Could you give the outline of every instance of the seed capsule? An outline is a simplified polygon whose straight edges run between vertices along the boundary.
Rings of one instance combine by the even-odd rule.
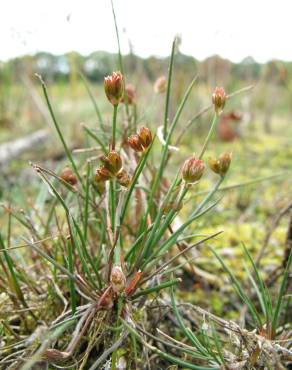
[[[126,84],[124,95],[121,101],[123,103],[127,101],[128,104],[130,105],[135,104],[136,96],[136,94],[134,85],[130,84]]]
[[[141,152],[147,149],[150,145],[152,141],[152,134],[149,128],[143,126],[138,130],[137,134],[131,135],[128,139],[128,143],[134,151]]]
[[[101,157],[101,161],[104,163],[104,167],[113,175],[115,175],[121,170],[122,166],[122,161],[121,156],[117,152],[113,150],[114,151],[110,151],[106,157],[105,155]]]
[[[152,141],[152,134],[149,128],[142,126],[138,131],[137,133],[144,149],[148,148]]]
[[[77,178],[73,171],[68,167],[65,167],[61,173],[60,175],[61,179],[70,184],[71,185],[76,185],[77,183]]]
[[[98,182],[103,182],[108,180],[112,178],[113,176],[111,172],[105,167],[104,166],[96,170],[95,176],[95,180],[98,184]]]
[[[138,152],[142,152],[144,149],[142,145],[141,141],[138,135],[136,134],[134,134],[127,138],[127,140],[129,145],[134,151]]]
[[[165,92],[167,87],[167,81],[165,76],[161,76],[155,81],[154,86],[154,92],[157,94],[161,94]]]
[[[114,293],[121,293],[124,291],[126,283],[126,279],[121,267],[117,265],[112,267],[110,279]]]
[[[116,175],[118,181],[120,185],[128,188],[130,185],[131,184],[131,180],[129,176],[125,170],[121,170],[117,175],[117,177]]]
[[[120,103],[123,97],[124,91],[124,82],[122,74],[119,72],[113,72],[112,75],[108,76],[104,78],[104,85],[105,93],[110,103],[116,106]]]
[[[225,105],[227,97],[225,91],[223,87],[216,87],[213,93],[212,97],[212,101],[214,105],[215,111],[218,116],[221,114]]]
[[[186,183],[193,183],[197,181],[202,177],[205,167],[205,165],[203,161],[194,157],[191,157],[185,161],[182,168],[182,176],[183,178]]]
[[[213,172],[217,173],[218,174],[223,177],[225,176],[229,169],[231,163],[232,155],[231,153],[225,152],[218,157],[220,158],[210,157],[208,160],[209,166]]]

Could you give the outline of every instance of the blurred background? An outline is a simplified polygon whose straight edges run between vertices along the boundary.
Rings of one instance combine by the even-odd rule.
[[[153,86],[157,78],[167,74],[172,40],[176,35],[178,39],[175,61],[170,113],[172,117],[191,79],[198,74],[198,80],[179,124],[180,131],[199,112],[210,104],[214,86],[223,86],[228,94],[252,85],[252,89],[237,95],[228,102],[214,141],[210,148],[210,154],[219,154],[225,149],[233,152],[232,170],[226,185],[231,187],[221,203],[220,209],[203,227],[206,232],[224,224],[226,253],[240,240],[248,241],[256,249],[263,241],[275,216],[291,202],[292,119],[292,57],[290,19],[292,7],[291,1],[278,0],[276,8],[274,2],[236,1],[150,0],[146,1],[116,0],[115,7],[127,82],[134,86],[138,123],[150,126],[154,133],[163,121],[165,95],[155,93]],[[111,107],[103,93],[103,77],[118,69],[117,42],[110,0],[56,1],[11,0],[3,2],[0,17],[0,172],[0,201],[11,200],[19,208],[31,206],[39,184],[29,165],[30,160],[55,171],[65,167],[64,154],[55,134],[36,73],[40,74],[46,82],[55,112],[71,150],[92,145],[85,137],[81,122],[98,131],[98,119],[81,75],[86,79],[106,124],[111,123]],[[208,130],[212,112],[206,112],[189,127],[181,142],[179,153],[172,165],[179,165],[185,157],[200,150],[202,141]],[[280,223],[273,236],[272,245],[286,242],[287,222]],[[213,179],[206,178],[199,187],[203,192]],[[195,192],[188,202],[195,201]]]

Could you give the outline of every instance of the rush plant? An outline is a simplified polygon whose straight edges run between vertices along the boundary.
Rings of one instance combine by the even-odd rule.
[[[45,82],[38,76],[53,123],[66,155],[66,167],[61,171],[53,171],[34,163],[31,167],[41,179],[36,204],[37,212],[16,211],[11,204],[4,206],[7,217],[7,228],[0,233],[0,288],[3,293],[0,302],[3,318],[0,323],[0,367],[7,369],[17,368],[30,369],[37,363],[51,368],[88,369],[118,369],[166,368],[171,364],[190,369],[222,369],[240,361],[239,344],[233,352],[216,326],[221,327],[255,340],[262,335],[267,340],[275,340],[288,274],[287,266],[276,305],[272,305],[270,296],[246,248],[245,253],[252,266],[250,277],[262,310],[260,314],[215,250],[213,252],[229,275],[238,294],[249,309],[258,331],[254,337],[236,324],[216,317],[200,308],[178,303],[174,289],[182,282],[174,273],[181,268],[180,257],[186,258],[184,264],[193,264],[189,253],[192,249],[211,245],[221,232],[202,237],[193,234],[195,223],[215,210],[220,198],[217,194],[230,168],[231,153],[222,153],[218,159],[210,157],[208,169],[205,157],[220,115],[231,95],[227,95],[222,87],[216,88],[211,98],[213,114],[208,133],[201,148],[194,148],[187,159],[182,158],[181,166],[174,170],[172,145],[185,133],[184,127],[179,131],[179,120],[198,78],[192,80],[171,119],[169,111],[175,53],[174,40],[167,79],[163,79],[164,88],[158,91],[165,94],[165,107],[161,138],[149,127],[140,125],[137,116],[135,90],[127,84],[120,53],[120,72],[114,72],[104,80],[105,95],[112,107],[112,118],[110,126],[101,114],[89,86],[84,80],[99,121],[98,127],[83,126],[85,138],[99,149],[96,157],[87,157],[84,150],[83,160],[77,161],[63,132],[62,125],[56,115]],[[192,203],[191,211],[185,210],[185,201],[189,194],[195,192],[201,179],[211,171],[215,173],[216,181],[200,200]],[[148,331],[155,321],[153,302],[170,312],[169,325],[175,326],[168,333]],[[11,247],[12,219],[19,223],[23,231],[23,244]],[[194,310],[204,320],[201,327],[190,327],[190,310]],[[260,356],[254,356],[253,367]],[[285,351],[280,345],[277,352]]]

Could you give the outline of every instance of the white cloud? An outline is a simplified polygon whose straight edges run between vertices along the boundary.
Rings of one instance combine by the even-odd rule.
[[[123,51],[128,52],[128,38],[130,39],[136,53],[143,56],[169,54],[172,37],[179,33],[182,37],[181,51],[201,59],[216,53],[237,62],[250,55],[260,62],[275,58],[292,61],[292,49],[290,45],[291,32],[290,19],[292,12],[292,2],[288,0],[269,1],[259,0],[185,0],[115,0],[115,6],[120,30]],[[0,17],[0,59],[7,59],[14,56],[43,50],[58,53],[75,50],[85,54],[98,50],[117,51],[110,0],[10,0],[2,2]],[[70,14],[70,22],[66,20]]]

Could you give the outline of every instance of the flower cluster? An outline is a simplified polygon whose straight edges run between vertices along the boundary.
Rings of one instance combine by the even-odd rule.
[[[60,178],[67,183],[73,186],[77,184],[77,178],[74,172],[69,167],[65,167],[62,171],[60,175]]]
[[[112,287],[114,292],[119,294],[123,292],[125,288],[126,283],[126,279],[121,267],[122,266],[116,265],[112,268],[111,272],[110,279]]]
[[[117,106],[122,101],[124,94],[124,80],[123,75],[119,72],[113,72],[112,75],[108,76],[104,78],[104,87],[105,93],[108,99],[112,105]]]
[[[192,156],[185,161],[182,168],[182,176],[184,181],[188,184],[193,183],[199,180],[202,176],[205,169],[205,165],[203,161]]]
[[[167,88],[167,81],[165,76],[162,76],[158,77],[154,84],[154,92],[157,94],[161,94],[165,92]]]
[[[134,105],[135,103],[136,97],[136,93],[135,86],[131,84],[127,84],[125,88],[125,91],[123,96],[120,102],[127,103],[130,105]]]
[[[215,110],[216,114],[219,116],[223,111],[227,98],[227,96],[223,87],[216,87],[212,95],[212,100]]]
[[[147,149],[150,145],[152,141],[152,134],[150,130],[146,127],[141,127],[136,134],[131,135],[128,139],[128,143],[131,148],[137,152],[142,152]]]
[[[131,181],[129,176],[125,170],[123,169],[121,156],[115,150],[111,150],[108,154],[103,156],[100,158],[103,164],[100,168],[96,170],[95,181],[98,183],[104,182],[117,177],[119,184],[125,187],[129,186]]]
[[[227,152],[223,152],[218,158],[212,157],[209,158],[208,161],[210,167],[212,171],[218,174],[223,177],[225,176],[230,166],[231,161],[232,157],[231,153]]]

